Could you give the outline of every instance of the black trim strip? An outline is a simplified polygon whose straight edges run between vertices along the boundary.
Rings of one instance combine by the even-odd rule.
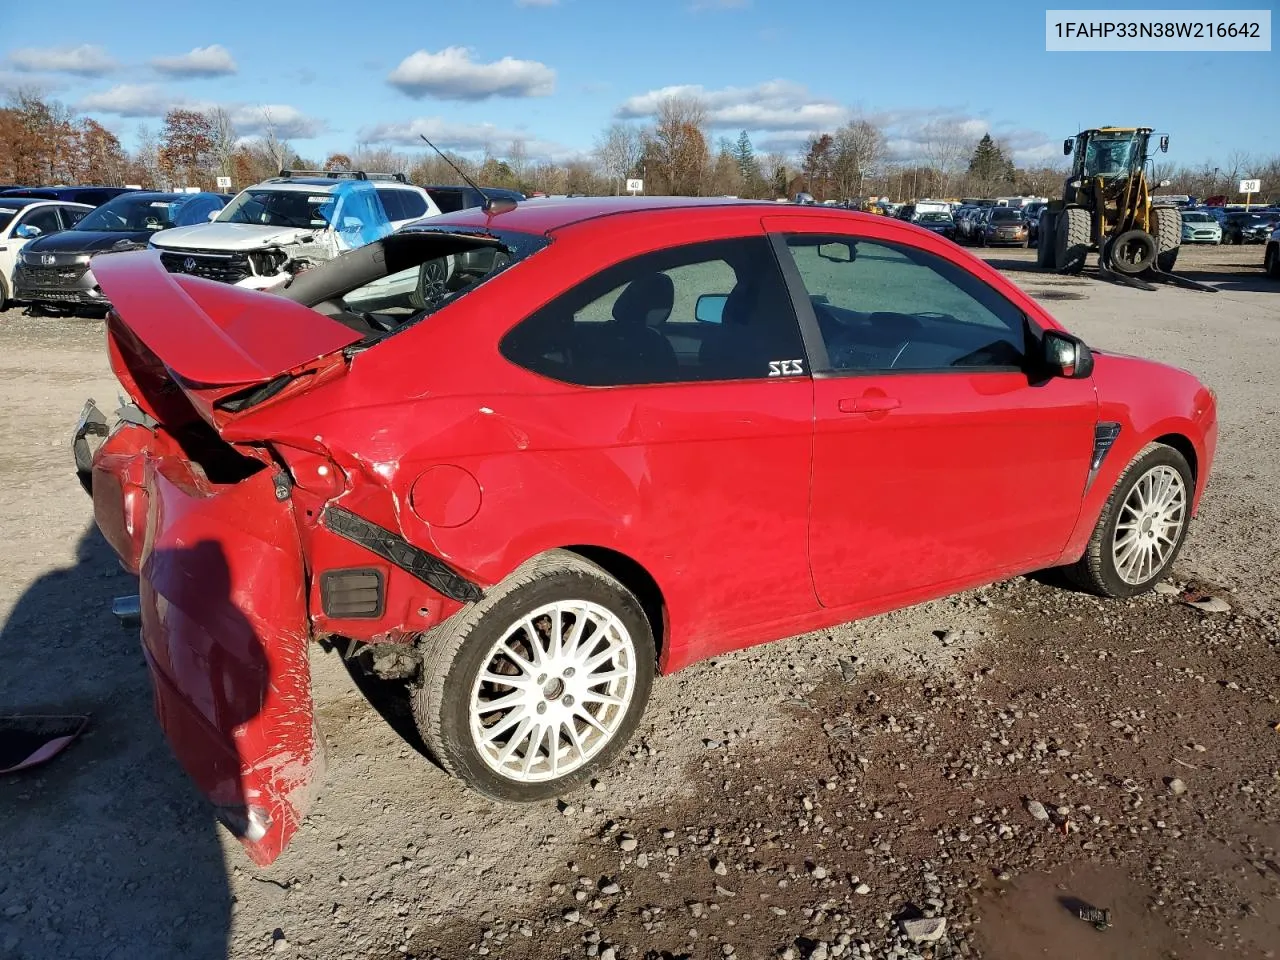
[[[322,520],[328,529],[396,565],[443,595],[459,602],[476,602],[484,597],[480,587],[458,573],[442,560],[414,546],[396,534],[336,505],[325,508]]]
[[[1085,492],[1089,490],[1095,480],[1106,457],[1121,432],[1121,426],[1120,422],[1104,421],[1096,422],[1092,457],[1086,483]]]

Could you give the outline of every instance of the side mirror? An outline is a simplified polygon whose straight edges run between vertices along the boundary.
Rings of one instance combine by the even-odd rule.
[[[22,239],[34,239],[44,234],[38,227],[24,224],[18,226],[15,230],[15,235]]]
[[[1094,362],[1092,353],[1086,344],[1078,338],[1058,330],[1046,330],[1042,342],[1044,364],[1053,376],[1071,379],[1085,379],[1093,373]]]
[[[1063,151],[1064,155],[1071,155],[1073,148],[1073,140],[1069,138],[1064,140],[1063,147]]]
[[[711,323],[718,324],[722,322],[723,311],[728,298],[727,295],[713,294],[705,294],[698,297],[695,307],[695,321],[702,323]]]
[[[216,219],[221,212],[221,208],[220,208],[209,211],[207,218],[211,222]]]
[[[852,263],[856,258],[856,248],[853,243],[845,241],[835,241],[819,244],[817,251],[820,257],[831,262]]]
[[[1167,153],[1169,144],[1169,137],[1167,134],[1161,136],[1160,141],[1160,150]]]

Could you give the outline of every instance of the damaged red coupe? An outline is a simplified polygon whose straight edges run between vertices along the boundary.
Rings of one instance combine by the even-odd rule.
[[[111,366],[130,399],[111,425],[90,401],[76,433],[77,467],[104,535],[139,580],[143,646],[153,678],[157,713],[179,759],[258,863],[273,861],[296,831],[320,776],[321,750],[310,693],[308,643],[318,639],[409,679],[418,730],[442,768],[494,799],[535,800],[564,793],[616,756],[639,722],[654,676],[721,652],[850,620],[1037,569],[1066,566],[1084,587],[1118,598],[1150,589],[1175,559],[1207,483],[1217,435],[1214,395],[1187,372],[1089,348],[993,269],[935,234],[879,216],[747,202],[622,198],[532,201],[508,210],[471,210],[428,220],[299,275],[278,295],[167,273],[152,251],[101,256],[94,269],[114,309],[106,327]]]

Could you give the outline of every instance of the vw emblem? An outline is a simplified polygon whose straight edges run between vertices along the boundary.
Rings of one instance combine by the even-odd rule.
[[[187,272],[193,272],[196,266],[196,260],[192,257],[187,257],[183,262],[183,269]]]
[[[41,256],[41,263],[44,265],[52,265],[56,263],[56,256],[51,254],[45,254]]]

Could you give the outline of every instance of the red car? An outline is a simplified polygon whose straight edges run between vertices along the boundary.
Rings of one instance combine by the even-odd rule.
[[[1188,373],[1131,357],[1091,352],[1014,284],[943,237],[895,220],[826,208],[673,198],[545,200],[498,212],[471,209],[429,220],[301,274],[278,296],[166,272],[152,251],[98,257],[97,278],[115,308],[107,324],[110,364],[132,401],[112,427],[90,401],[76,433],[77,470],[92,495],[98,526],[139,581],[143,645],[153,677],[158,715],[178,757],[258,863],[273,861],[296,830],[321,774],[321,752],[309,687],[308,643],[318,639],[412,684],[417,727],[441,766],[490,798],[531,801],[564,793],[616,756],[638,723],[654,678],[724,651],[836,624],[1038,569],[1064,566],[1096,593],[1123,598],[1149,589],[1173,563],[1207,483],[1217,436],[1215,395]]]

